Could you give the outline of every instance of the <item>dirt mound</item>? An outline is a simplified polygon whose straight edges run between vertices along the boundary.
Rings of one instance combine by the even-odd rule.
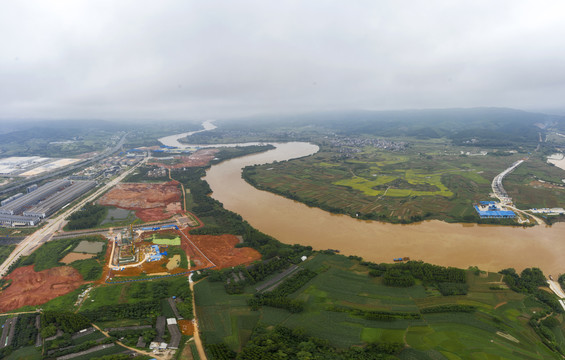
[[[188,235],[191,241],[212,261],[216,264],[218,268],[225,268],[244,264],[248,264],[261,258],[260,253],[249,247],[237,248],[234,246],[240,242],[238,238],[234,235]]]
[[[84,283],[82,277],[78,271],[72,267],[66,266],[49,269],[39,272],[35,272],[32,265],[16,269],[5,278],[12,281],[11,285],[5,290],[0,293],[0,312],[4,312],[16,309],[26,305],[33,306],[40,305],[52,299],[66,294],[76,289]]]
[[[172,164],[168,164],[155,160],[147,164],[149,165],[153,165],[171,169],[175,169],[187,167],[200,167],[208,165],[211,160],[214,159],[215,155],[219,150],[217,149],[201,149],[192,154],[188,156],[173,156],[178,163]]]
[[[110,206],[115,206],[124,209],[136,211],[136,216],[143,221],[157,221],[167,219],[174,215],[182,212],[180,201],[182,195],[180,190],[176,181],[172,181],[167,183],[157,184],[133,183],[119,184],[103,196],[99,201],[99,205]]]

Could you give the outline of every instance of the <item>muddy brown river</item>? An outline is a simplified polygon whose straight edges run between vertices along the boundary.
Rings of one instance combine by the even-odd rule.
[[[247,165],[269,163],[309,155],[318,150],[315,145],[304,143],[277,144],[276,149],[263,153],[230,160],[214,166],[207,172],[206,178],[213,191],[213,197],[223,203],[226,208],[239,214],[253,226],[285,243],[309,245],[316,249],[338,249],[345,255],[358,255],[368,260],[378,262],[392,262],[393,258],[406,257],[441,265],[465,268],[475,265],[484,270],[496,271],[510,266],[520,270],[526,267],[539,267],[547,274],[557,275],[565,271],[565,224],[527,228],[489,225],[451,224],[439,221],[428,221],[416,224],[402,225],[359,220],[343,215],[335,215],[265,191],[258,190],[241,179],[241,169]]]
[[[223,203],[226,208],[239,214],[253,226],[285,243],[309,245],[316,249],[339,249],[342,254],[362,256],[366,260],[378,262],[392,262],[392,258],[405,257],[440,265],[464,268],[475,265],[484,270],[495,271],[505,268],[512,267],[519,271],[527,267],[540,267],[546,275],[551,274],[555,276],[565,272],[565,222],[550,226],[537,226],[530,228],[468,224],[450,224],[435,220],[415,224],[403,225],[359,220],[343,215],[335,215],[265,191],[258,190],[247,183],[241,177],[242,168],[248,165],[271,163],[310,155],[318,151],[318,146],[301,142],[275,144],[276,149],[263,153],[251,155],[226,161],[211,167],[205,178],[213,190],[213,197]],[[164,144],[183,148],[192,146],[179,143],[178,139],[196,132],[192,132],[158,139]],[[205,122],[203,132],[216,127],[210,122]]]

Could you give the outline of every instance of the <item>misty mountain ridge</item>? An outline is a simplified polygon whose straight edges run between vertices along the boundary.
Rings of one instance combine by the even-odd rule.
[[[337,111],[290,115],[268,116],[259,116],[243,119],[236,122],[228,121],[221,121],[222,128],[228,129],[240,126],[246,126],[253,129],[265,127],[272,127],[274,123],[287,127],[319,126],[343,135],[354,135],[367,134],[386,137],[400,137],[407,136],[425,139],[446,137],[451,139],[455,144],[472,144],[476,146],[512,146],[518,143],[525,144],[538,142],[540,134],[552,129],[560,131],[565,130],[565,116],[551,115],[506,108],[482,108],[465,108],[375,111],[367,110]]]

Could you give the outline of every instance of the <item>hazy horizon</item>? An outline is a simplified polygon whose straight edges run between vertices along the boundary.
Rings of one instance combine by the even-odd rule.
[[[0,59],[0,119],[124,119],[206,120],[260,115],[352,110],[396,110],[485,107],[502,107],[560,115],[565,114],[562,98],[565,88],[565,49],[561,34],[565,33],[565,24],[561,18],[565,5],[558,1],[503,1],[495,3],[487,1],[416,1],[409,4],[394,1],[318,2],[286,2],[242,1],[237,3],[184,1],[61,1],[54,2],[24,1],[1,4],[0,31],[3,49]]]

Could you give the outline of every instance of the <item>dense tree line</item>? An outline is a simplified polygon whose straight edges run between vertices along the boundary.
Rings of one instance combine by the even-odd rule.
[[[446,305],[441,305],[430,307],[424,308],[420,310],[422,314],[433,313],[458,312],[462,312],[469,313],[474,312],[478,309],[474,306],[469,305],[451,304],[444,304]]]
[[[231,284],[236,285],[244,285],[248,284],[251,285],[263,280],[268,276],[288,267],[291,264],[287,258],[274,258],[245,267],[246,266],[238,266],[233,269],[224,269],[219,271],[215,270],[209,270],[201,272],[200,276],[194,275],[192,280],[196,281],[201,278],[208,276],[210,281],[215,282],[227,282],[229,279]],[[243,275],[243,279],[233,283],[233,275]]]
[[[105,338],[98,342],[94,340],[87,341],[78,345],[74,346],[60,348],[52,352],[43,358],[47,360],[56,359],[62,356],[76,353],[90,349],[99,345],[112,343],[116,340],[112,338]]]
[[[213,360],[230,360],[236,358],[236,353],[227,347],[227,345],[223,343],[217,344],[206,344],[206,348],[207,352]]]
[[[538,268],[526,268],[518,275],[514,268],[507,268],[499,272],[504,275],[503,280],[512,290],[521,293],[532,294],[540,301],[545,304],[554,311],[558,313],[563,313],[564,311],[556,296],[538,288],[548,286],[544,273]]]
[[[90,320],[92,322],[110,321],[118,319],[139,319],[153,317],[159,315],[161,311],[160,300],[153,300],[151,301],[147,301],[131,304],[119,304],[102,306],[92,310],[84,310],[80,313]]]
[[[254,331],[250,340],[237,356],[238,360],[283,359],[304,359],[365,360],[388,359],[397,359],[395,355],[401,352],[404,347],[404,344],[394,343],[381,343],[369,344],[364,347],[353,347],[349,349],[339,349],[332,346],[329,341],[320,339],[306,335],[304,331],[300,329],[291,329],[281,326],[276,326],[274,329],[270,330],[263,326],[257,326]]]
[[[87,203],[83,208],[78,211],[73,213],[67,219],[69,221],[65,227],[65,230],[76,230],[87,229],[95,227],[101,223],[107,215],[108,211],[107,207],[92,203]]]
[[[350,314],[356,316],[362,317],[368,320],[381,321],[391,321],[403,319],[420,319],[421,317],[420,313],[412,312],[401,312],[379,311],[373,311],[347,307],[343,306],[333,306],[327,309],[330,311],[339,312],[345,312]]]
[[[18,319],[15,328],[13,341],[11,345],[13,349],[17,349],[26,346],[34,344],[35,342],[38,331],[35,325],[36,314],[23,314],[18,316]]]
[[[550,319],[553,317],[547,317],[552,314],[547,311],[540,311],[532,315],[528,323],[542,340],[543,344],[553,351],[560,353],[563,356],[565,356],[565,349],[556,338],[551,328],[555,326],[555,321],[550,320],[546,323],[545,319]],[[557,324],[559,323],[557,320]]]
[[[399,287],[409,287],[415,285],[415,280],[411,273],[407,270],[403,270],[395,267],[389,267],[383,275],[383,283],[388,286]]]
[[[41,323],[42,329],[46,328],[52,325],[66,333],[74,333],[78,331],[86,328],[90,326],[90,322],[88,318],[81,314],[76,314],[72,312],[60,311],[44,311],[41,315]]]
[[[298,290],[316,276],[317,273],[307,269],[304,269],[296,274],[284,280],[277,288],[270,292],[260,293],[255,294],[254,298],[248,299],[248,304],[252,310],[258,310],[262,305],[285,309],[292,313],[297,313],[303,311],[304,307],[304,303],[301,301],[291,299],[287,296]]]
[[[468,292],[468,284],[460,283],[443,282],[437,284],[437,288],[443,296],[458,295],[466,295]]]
[[[275,294],[283,296],[287,296],[293,293],[299,289],[315,277],[317,273],[308,269],[304,269],[293,275],[289,278],[285,279],[277,288],[270,292],[263,294],[267,296],[271,294]]]
[[[446,267],[425,263],[421,261],[409,261],[400,263],[390,264],[383,263],[379,264],[371,263],[373,262],[362,261],[361,264],[378,273],[383,274],[390,268],[394,268],[407,271],[416,279],[422,280],[426,284],[434,284],[442,282],[461,283],[466,283],[466,275],[465,270],[451,267]]]
[[[425,283],[429,283],[431,284],[443,282],[462,283],[466,283],[466,275],[465,270],[451,267],[446,267],[425,263],[421,261],[408,261],[408,262],[391,265],[393,266],[410,271],[414,278],[422,280]]]
[[[425,286],[435,286],[443,296],[453,295],[465,295],[468,291],[468,286],[466,283],[466,275],[465,270],[456,268],[439,266],[426,263],[419,261],[409,261],[401,263],[391,264],[382,263],[378,264],[361,260],[360,264],[369,267],[368,275],[371,277],[383,277],[383,283],[388,286],[403,287],[408,287],[415,284],[415,279],[421,280]]]

